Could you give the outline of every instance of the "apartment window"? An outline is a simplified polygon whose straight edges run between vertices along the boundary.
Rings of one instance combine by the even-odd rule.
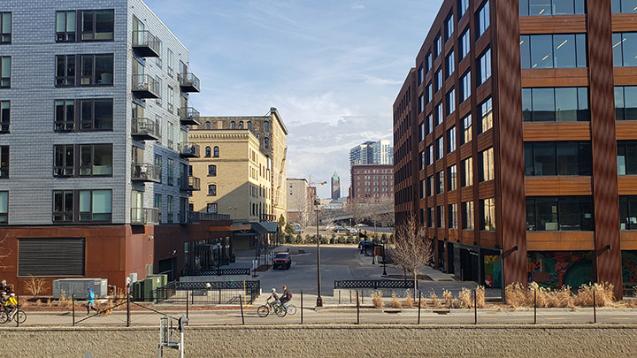
[[[207,213],[211,213],[215,214],[218,213],[218,204],[216,203],[207,203],[206,207],[206,211]]]
[[[167,145],[170,149],[174,149],[174,144],[175,136],[174,125],[172,122],[168,122]]]
[[[447,152],[450,153],[454,152],[456,149],[456,129],[457,128],[453,127],[447,131]]]
[[[79,100],[80,110],[80,130],[113,130],[113,99],[91,99],[89,100]]]
[[[489,1],[487,0],[479,9],[476,14],[476,26],[477,38],[481,37],[486,31],[490,25],[490,16]]]
[[[452,12],[448,17],[445,22],[445,40],[449,40],[453,36],[454,30],[454,17]]]
[[[456,102],[455,89],[451,89],[446,95],[446,114],[447,116],[456,111]]]
[[[436,160],[441,160],[444,155],[444,142],[443,137],[439,137],[436,141]]]
[[[620,222],[620,230],[637,230],[637,196],[619,196]],[[0,192],[0,224],[2,224],[2,196],[3,192]]]
[[[440,36],[437,36],[434,42],[435,42],[435,48],[434,57],[437,57],[441,55],[443,51],[442,46],[442,41]]]
[[[55,100],[55,118],[54,129],[57,131],[73,131],[75,128],[75,102],[72,100]]]
[[[617,145],[617,161],[618,175],[637,175],[637,141],[619,141]]]
[[[470,30],[469,28],[464,31],[460,37],[458,45],[459,51],[458,49],[459,55],[459,61],[460,61],[466,57],[467,57],[469,53],[471,48],[470,37]]]
[[[435,90],[436,92],[442,89],[443,85],[443,81],[442,70],[438,70],[435,75],[435,84],[436,86]]]
[[[425,75],[423,65],[420,65],[418,71],[418,85],[421,85],[423,83]]]
[[[440,104],[436,105],[435,112],[436,119],[435,117],[436,122],[436,126],[440,125],[443,121],[444,119],[443,108],[442,103],[438,103]]]
[[[637,13],[637,1],[635,0],[612,0],[612,12],[615,13],[624,13],[633,14]]]
[[[427,227],[433,227],[433,210],[432,208],[428,208],[426,209]]]
[[[436,227],[439,228],[444,228],[445,226],[444,211],[444,207],[442,206],[437,206],[436,209]]]
[[[482,182],[487,181],[494,180],[495,176],[494,169],[494,148],[490,148],[481,152],[479,155],[480,167],[479,165],[480,171],[480,181]]]
[[[492,70],[491,51],[489,47],[478,59],[477,78],[477,85],[479,86],[486,82],[490,78],[492,74]]]
[[[0,225],[7,225],[8,223],[8,216],[9,208],[8,206],[9,196],[7,191],[0,191]]]
[[[435,156],[434,155],[434,149],[433,145],[429,145],[427,149],[426,155],[426,159],[427,165],[429,165],[433,164]]]
[[[56,14],[56,42],[76,42],[76,11],[57,11]]]
[[[433,132],[434,124],[433,114],[429,114],[427,118],[427,131],[426,133],[428,134],[432,132]]]
[[[9,146],[0,146],[0,178],[4,179],[9,177],[10,154]]]
[[[208,176],[213,176],[211,177],[217,176],[217,169],[216,165],[208,165]]]
[[[470,0],[458,0],[458,7],[459,17],[462,18],[467,12],[470,6]]]
[[[10,44],[12,35],[12,13],[8,12],[0,12],[0,44]]]
[[[110,222],[112,219],[112,190],[81,190],[77,191],[67,190],[62,191],[53,191],[53,223],[60,223],[83,222]]]
[[[461,183],[461,187],[467,187],[473,185],[473,171],[472,158],[470,157],[462,161],[462,165],[463,171],[462,169]]]
[[[592,154],[590,142],[528,142],[524,144],[525,152],[525,175],[528,176],[590,176],[592,172]]]
[[[579,68],[587,66],[586,40],[587,42],[586,34],[555,34],[553,35],[522,35],[520,39],[521,65],[523,69],[558,68]]]
[[[169,223],[173,223],[174,219],[174,209],[173,196],[171,195],[167,195],[167,222]]]
[[[480,134],[485,132],[493,127],[493,119],[492,104],[492,100],[493,99],[489,98],[480,105],[479,110],[479,114],[481,121]]]
[[[220,154],[220,151],[218,146],[215,146],[213,149],[213,157],[215,158],[219,158]]]
[[[462,125],[463,132],[462,139],[461,137],[462,143],[460,144],[465,144],[471,141],[472,139],[472,117],[470,114],[468,115],[462,119]]]
[[[161,155],[157,154],[154,155],[154,160],[155,170],[157,170],[158,171],[157,176],[159,179],[159,183],[162,183],[163,179],[162,177],[163,167],[163,158]]]
[[[615,87],[615,100],[616,120],[637,120],[637,86],[626,86],[624,87]]]
[[[157,208],[157,214],[159,219],[159,223],[160,223],[163,221],[161,220],[162,216],[162,194],[155,193],[153,199],[153,206],[156,210]]]
[[[11,86],[11,57],[7,56],[2,56],[4,57],[0,57],[0,88],[10,88]]]
[[[460,82],[460,101],[461,103],[467,100],[471,95],[471,71],[469,70],[461,77]]]
[[[521,0],[519,6],[520,16],[543,16],[562,15],[585,14],[585,0]]]
[[[171,49],[167,49],[167,73],[169,77],[173,77],[174,75],[174,54],[172,50]]]
[[[526,209],[527,231],[594,231],[593,206],[593,202],[591,196],[583,196],[581,197],[530,197],[526,199]]]
[[[56,86],[60,87],[75,86],[113,86],[113,54],[106,54],[104,55],[60,55],[56,56]],[[76,76],[76,63],[79,63],[81,70],[78,82],[78,76]]]
[[[174,184],[174,177],[175,171],[174,160],[170,158],[168,158],[167,163],[167,183],[169,186],[173,186]]]
[[[172,86],[167,86],[167,108],[170,113],[174,113],[174,90]]]
[[[79,145],[80,157],[80,163],[79,172],[80,176],[112,176],[113,166],[112,144],[96,144],[94,145]]]
[[[445,78],[449,78],[453,73],[455,70],[455,60],[454,51],[452,51],[446,56]]]
[[[80,11],[81,19],[81,37],[82,41],[109,41],[113,40],[114,24],[114,10],[89,10],[89,11]]]
[[[448,208],[447,213],[447,220],[448,228],[457,229],[457,204],[450,204],[446,207]]]
[[[473,202],[464,202],[460,205],[462,205],[462,228],[465,230],[473,230],[474,226],[474,207]]]
[[[486,231],[495,231],[496,227],[496,222],[495,198],[490,198],[488,199],[480,200],[481,218],[480,229]]]
[[[10,101],[0,101],[0,133],[8,133],[10,129],[10,117],[11,113],[10,108]]]
[[[426,86],[425,93],[426,97],[425,98],[427,104],[433,100],[433,88],[432,83],[430,83]]]
[[[589,121],[589,110],[588,89],[584,87],[579,88],[526,88],[522,90],[522,105],[524,121]]]
[[[419,113],[422,113],[424,111],[425,103],[424,95],[420,95],[419,98],[419,108],[418,106]]]
[[[75,154],[74,145],[54,145],[54,161],[53,176],[60,177],[75,176],[75,160],[74,162]]]
[[[430,52],[426,55],[426,59],[425,63],[426,67],[425,68],[426,72],[429,72],[432,68],[433,64],[433,60],[432,53]]]
[[[457,169],[456,165],[454,165],[447,168],[447,181],[448,181],[447,185],[449,189],[449,191],[455,191],[457,188]]]
[[[217,194],[217,185],[215,184],[211,184],[209,185],[208,186],[208,196],[216,196]]]
[[[427,132],[425,122],[424,122],[419,125],[419,142],[425,141],[424,140]]]
[[[426,196],[430,196],[433,194],[434,190],[434,180],[433,176],[430,176],[426,178],[425,188]]]

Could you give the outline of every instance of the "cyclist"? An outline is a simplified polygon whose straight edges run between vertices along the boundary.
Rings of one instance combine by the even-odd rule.
[[[9,294],[9,295],[6,299],[3,304],[8,317],[11,319],[13,318],[13,314],[16,310],[17,312],[18,302],[14,292],[13,294],[13,292]]]
[[[280,299],[277,293],[275,288],[272,288],[272,292],[270,296],[267,298],[266,303],[270,303],[271,298],[273,300],[273,304],[279,303],[280,301]]]
[[[284,305],[292,299],[292,294],[289,290],[287,286],[288,285],[283,285],[283,294],[280,299],[280,303],[283,305]]]

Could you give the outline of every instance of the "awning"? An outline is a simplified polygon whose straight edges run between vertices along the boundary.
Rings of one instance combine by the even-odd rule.
[[[278,230],[278,224],[274,222],[260,222],[258,223],[253,223],[252,225],[252,229],[260,234],[276,234]]]

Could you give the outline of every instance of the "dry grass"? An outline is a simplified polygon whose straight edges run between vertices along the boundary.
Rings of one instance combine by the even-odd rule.
[[[31,276],[25,283],[25,290],[29,295],[34,296],[39,296],[43,294],[48,288],[48,284],[46,280],[38,278]]]
[[[407,293],[407,297],[405,299],[402,303],[403,307],[408,308],[413,308],[415,303],[414,302],[413,296],[411,292],[408,291]]]
[[[67,309],[71,308],[72,304],[72,299],[67,296],[63,290],[58,300],[58,306],[63,308]]]
[[[391,308],[401,308],[402,306],[400,301],[396,295],[397,294],[393,293],[390,305]]]
[[[584,307],[593,305],[593,293],[595,296],[597,306],[614,306],[613,285],[608,283],[582,285],[575,295],[568,286],[558,289],[552,289],[541,287],[534,282],[527,287],[519,283],[515,283],[506,287],[506,303],[514,308],[523,307],[533,307],[535,300],[538,307],[547,308],[574,308],[578,306]]]
[[[473,303],[472,294],[470,290],[469,289],[463,288],[459,294],[458,297],[459,302],[461,307],[465,308],[469,308],[473,307]]]
[[[576,306],[593,306],[593,295],[595,295],[595,304],[599,307],[614,306],[614,295],[613,291],[614,287],[611,283],[603,283],[599,284],[595,283],[590,285],[584,285],[579,288],[574,300]]]
[[[448,308],[452,308],[454,305],[454,297],[452,293],[448,290],[444,290],[442,296],[444,301],[444,305]]]
[[[384,306],[384,301],[383,296],[381,291],[377,291],[373,293],[372,294],[371,296],[372,302],[375,308],[383,308]]]

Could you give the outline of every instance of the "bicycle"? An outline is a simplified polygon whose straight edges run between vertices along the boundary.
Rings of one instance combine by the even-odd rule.
[[[289,304],[282,304],[277,301],[273,302],[266,302],[266,304],[262,305],[257,309],[257,313],[259,317],[263,318],[268,316],[272,311],[278,316],[282,318],[288,314],[292,315],[296,314],[297,310],[295,305]]]
[[[19,304],[14,310],[8,311],[3,307],[0,313],[0,324],[4,324],[10,321],[14,321],[19,324],[23,324],[26,321],[27,317],[26,313],[21,309]]]

